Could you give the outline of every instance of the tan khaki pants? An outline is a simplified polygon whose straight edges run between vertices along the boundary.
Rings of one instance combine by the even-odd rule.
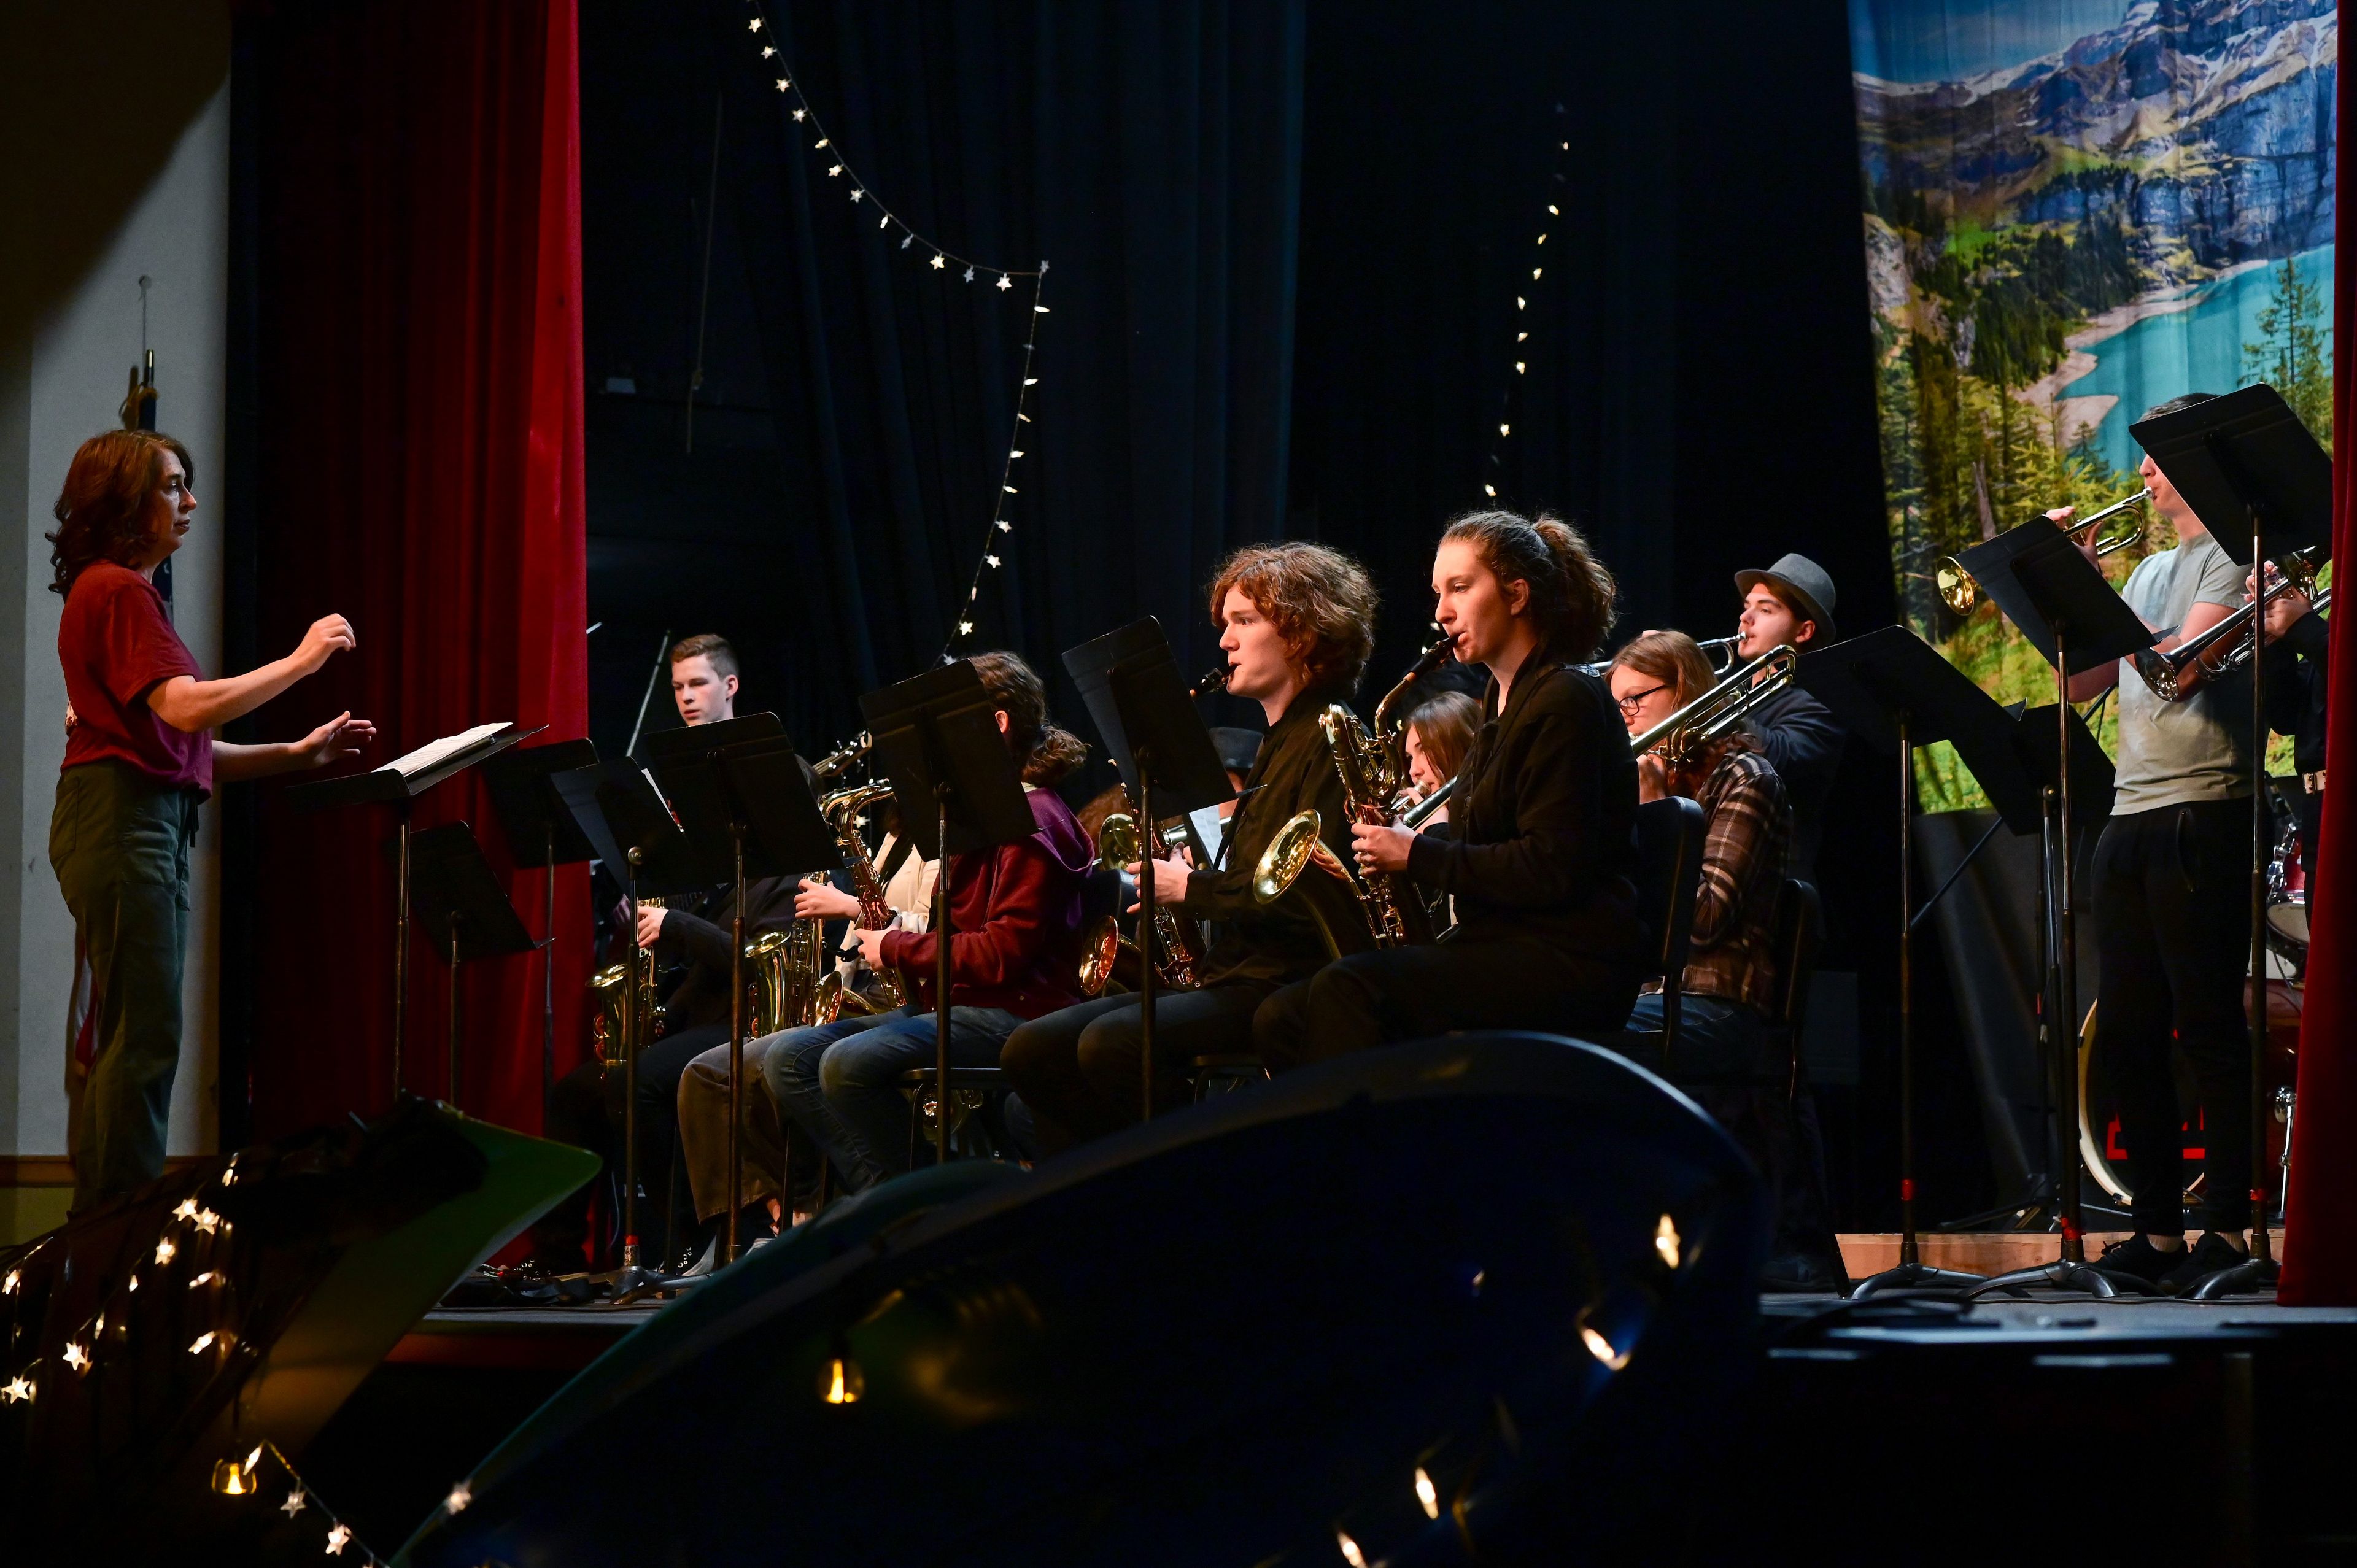
[[[730,1046],[725,1043],[693,1058],[680,1079],[677,1105],[681,1148],[698,1221],[709,1221],[726,1209],[728,1183],[727,1118]],[[761,1061],[772,1036],[747,1040],[744,1051],[742,1101],[743,1201],[748,1204],[778,1196],[784,1152],[781,1124],[762,1074]]]

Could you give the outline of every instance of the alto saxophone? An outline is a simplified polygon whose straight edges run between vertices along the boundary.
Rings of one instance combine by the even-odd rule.
[[[1157,961],[1157,972],[1168,990],[1194,990],[1200,984],[1195,968],[1195,947],[1178,913],[1168,905],[1157,899],[1154,912],[1154,928],[1161,955]],[[1134,811],[1109,814],[1099,827],[1099,865],[1114,868],[1139,863],[1142,875],[1153,874],[1144,866],[1147,848]],[[1167,846],[1157,843],[1156,852]],[[1084,982],[1090,975],[1084,969]]]
[[[1335,703],[1318,718],[1340,778],[1347,808],[1353,821],[1381,824],[1389,822],[1386,809],[1401,782],[1391,765],[1388,749],[1382,741],[1369,736],[1350,708]],[[1414,886],[1394,874],[1375,872],[1364,875],[1363,885],[1380,948],[1432,942],[1434,937],[1429,910]]]
[[[874,783],[848,788],[827,795],[820,802],[822,812],[834,831],[860,906],[856,924],[862,929],[881,929],[891,922],[893,912],[886,902],[886,890],[859,829],[859,814],[867,805],[893,793],[889,783]],[[895,1007],[906,1005],[906,991],[898,972],[877,970],[878,982]],[[837,1003],[837,1016],[844,1004]]]

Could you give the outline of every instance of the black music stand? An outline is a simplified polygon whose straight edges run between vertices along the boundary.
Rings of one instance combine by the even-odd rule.
[[[671,1277],[640,1266],[636,1222],[639,1177],[636,1132],[638,1073],[648,1019],[640,989],[642,951],[636,934],[639,900],[643,893],[662,896],[698,890],[720,880],[720,875],[698,857],[645,774],[628,760],[611,760],[551,776],[551,781],[574,819],[607,865],[622,875],[630,931],[625,970],[630,1004],[624,1012],[629,1024],[623,1053],[625,1073],[622,1202],[623,1254],[621,1266],[604,1277],[618,1303],[677,1284]]]
[[[2227,555],[2258,573],[2261,596],[2266,588],[2264,563],[2303,550],[2329,551],[2332,524],[2332,461],[2273,388],[2262,383],[2133,425],[2129,429],[2194,513],[2204,521],[2246,520],[2247,529],[2210,528]],[[2254,767],[2250,971],[2254,991],[2250,1008],[2252,1148],[2249,1192],[2253,1213],[2249,1260],[2204,1278],[2186,1294],[2199,1300],[2274,1285],[2276,1276],[2260,1166],[2266,1144],[2266,879],[2275,839],[2266,760],[2269,730],[2265,698],[2264,616],[2255,615],[2251,681]]]
[[[1915,746],[1949,740],[1999,807],[1999,824],[2030,821],[2035,791],[2013,746],[2012,722],[1996,702],[1910,629],[1892,625],[1804,656],[1796,673],[1800,686],[1820,699],[1852,734],[1897,758],[1900,819],[1900,1075],[1901,1240],[1899,1264],[1857,1283],[1850,1295],[1857,1300],[1894,1289],[1957,1288],[1978,1282],[1980,1275],[1926,1265],[1921,1260],[1916,1222],[1911,933],[1918,918],[1912,893],[1911,821],[1914,810],[1913,754]]]
[[[939,861],[933,932],[938,936],[936,975],[937,1160],[948,1162],[951,1122],[950,1029],[952,976],[953,855],[978,852],[1033,835],[1039,830],[996,717],[996,706],[970,661],[960,660],[861,696],[861,706],[874,742],[871,757],[879,759],[899,804],[902,827],[919,853]]]
[[[410,915],[410,871],[414,800],[436,785],[546,729],[544,725],[528,730],[508,722],[479,726],[434,741],[371,770],[296,786],[286,790],[286,802],[297,811],[312,811],[355,804],[383,803],[397,807],[395,920],[392,1009],[393,1090],[396,1102],[402,1091]]]
[[[2155,637],[2071,539],[2050,521],[2039,519],[2010,532],[2042,530],[2045,533],[2010,553],[1994,575],[1978,578],[2007,614],[2056,671],[2057,837],[2061,847],[2056,1025],[2059,1056],[2066,1055],[2078,1028],[2075,880],[2072,830],[2073,767],[2069,677],[2123,659],[2152,643]],[[2141,1294],[2144,1282],[2091,1267],[2085,1262],[2080,1167],[2071,1154],[2081,1111],[2077,1074],[2071,1072],[2067,1095],[2070,1110],[2059,1167],[2061,1237],[2058,1260],[2050,1263],[2007,1272],[1969,1288],[1965,1297],[2040,1283],[2110,1297],[2124,1288]]]
[[[544,933],[543,1100],[544,1111],[554,1085],[554,1030],[555,892],[557,865],[591,861],[597,854],[547,779],[554,773],[593,765],[598,760],[594,744],[587,738],[510,748],[485,763],[485,783],[518,868],[544,868]]]
[[[732,745],[712,755],[713,770],[726,802],[736,854],[748,842],[755,845],[764,864],[780,868],[772,875],[790,875],[792,869],[842,865],[842,850],[812,788],[810,772],[781,732],[775,737]],[[732,1048],[728,1147],[730,1217],[724,1256],[732,1261],[736,1254],[735,1215],[742,1208],[741,1088],[743,1070],[741,1045]],[[784,1120],[780,1194],[791,1223],[793,1127],[790,1118]],[[738,911],[735,939],[740,965],[744,950],[742,867],[740,858]],[[734,986],[740,1009],[747,991],[740,973]],[[815,997],[821,976],[811,976]],[[737,1022],[734,1031],[741,1037],[745,1028]]]
[[[468,823],[460,819],[418,832],[413,840],[411,864],[413,906],[438,951],[445,955],[448,967],[447,1093],[449,1105],[458,1109],[459,1006],[459,970],[462,962],[533,950],[538,946],[522,922]]]
[[[1065,651],[1066,664],[1125,783],[1138,805],[1141,854],[1159,859],[1157,794],[1170,797],[1162,803],[1168,814],[1184,815],[1232,800],[1236,794],[1156,618],[1149,617]],[[1141,1121],[1152,1120],[1155,1100],[1155,1034],[1157,978],[1150,947],[1157,903],[1157,879],[1150,867],[1140,865],[1139,892]]]

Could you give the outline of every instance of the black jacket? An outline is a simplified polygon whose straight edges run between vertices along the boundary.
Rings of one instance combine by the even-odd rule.
[[[1453,940],[1534,940],[1571,956],[1619,964],[1641,962],[1647,940],[1636,916],[1634,825],[1639,778],[1625,728],[1604,682],[1580,668],[1540,657],[1515,680],[1504,712],[1484,722],[1459,770],[1447,824],[1418,835],[1411,848],[1408,874],[1417,884],[1454,897],[1458,929]],[[1483,695],[1485,714],[1497,703],[1494,681]]]
[[[1328,961],[1327,950],[1311,917],[1292,899],[1264,907],[1253,894],[1252,878],[1259,859],[1281,825],[1301,811],[1315,810],[1321,815],[1321,839],[1350,866],[1351,838],[1340,778],[1318,719],[1342,693],[1329,690],[1299,693],[1264,740],[1229,825],[1222,869],[1190,873],[1183,912],[1213,925],[1212,940],[1197,974],[1205,986],[1241,980],[1283,983],[1307,978]]]
[[[1820,700],[1794,685],[1767,700],[1750,712],[1750,726],[1785,786],[1794,818],[1792,875],[1813,881],[1816,854],[1822,839],[1824,806],[1841,757],[1847,734]]]
[[[734,886],[723,885],[677,907],[667,907],[661,935],[652,948],[660,962],[686,962],[686,972],[665,1000],[669,1032],[730,1022],[729,982],[734,908]],[[748,883],[747,942],[764,931],[787,929],[793,924],[793,901],[798,877],[755,878]]]
[[[2319,772],[2326,768],[2327,659],[2330,624],[2320,615],[2312,612],[2300,617],[2268,650],[2265,693],[2270,729],[2293,738],[2296,768],[2303,774]]]

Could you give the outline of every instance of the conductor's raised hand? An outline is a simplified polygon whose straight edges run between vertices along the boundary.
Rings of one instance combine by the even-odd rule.
[[[301,767],[316,768],[355,757],[375,739],[376,730],[371,721],[353,718],[348,711],[310,732],[305,738],[293,744],[292,749]]]
[[[306,674],[317,672],[336,652],[356,649],[356,638],[350,624],[343,616],[331,614],[316,620],[307,631],[292,658]]]

